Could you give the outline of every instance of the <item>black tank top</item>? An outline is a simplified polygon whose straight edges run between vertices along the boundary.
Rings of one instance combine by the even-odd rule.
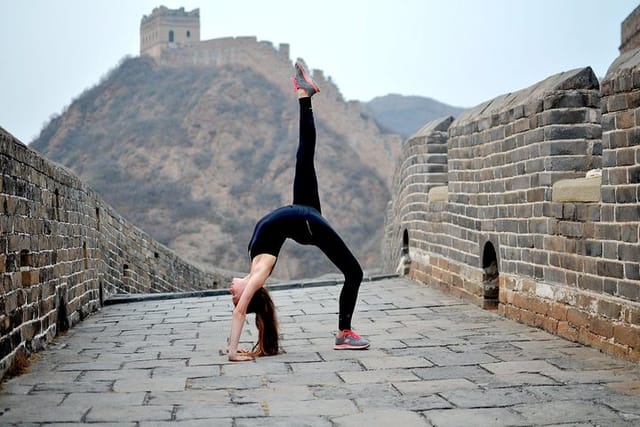
[[[254,229],[253,234],[248,247],[251,259],[260,254],[266,253],[277,257],[285,240],[290,238],[301,244],[311,244],[313,237],[313,224],[319,222],[325,223],[326,222],[319,212],[314,208],[304,205],[288,205],[277,209],[266,215],[258,221]]]

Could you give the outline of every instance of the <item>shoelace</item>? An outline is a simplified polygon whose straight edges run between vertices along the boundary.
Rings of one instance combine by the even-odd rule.
[[[356,340],[358,340],[362,338],[356,333],[352,330],[347,330],[343,332],[344,335],[342,336],[346,337],[349,336]]]
[[[296,77],[291,77],[291,81],[292,81],[294,87],[293,88],[293,92],[295,92],[299,89],[301,88],[298,84]]]

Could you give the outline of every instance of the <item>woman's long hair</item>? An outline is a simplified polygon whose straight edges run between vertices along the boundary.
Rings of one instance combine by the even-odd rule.
[[[275,307],[268,291],[262,286],[254,295],[249,304],[247,309],[247,313],[256,313],[255,321],[258,332],[258,341],[250,353],[253,357],[258,357],[278,354],[279,350],[279,339],[278,324]]]

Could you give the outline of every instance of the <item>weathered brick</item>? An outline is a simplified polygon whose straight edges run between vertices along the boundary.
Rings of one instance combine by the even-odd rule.
[[[507,306],[501,302],[500,302],[497,309],[497,312],[499,316],[507,317],[506,310],[506,308]]]
[[[603,292],[604,281],[602,277],[589,275],[579,275],[577,286],[581,289],[592,291],[599,293]]]
[[[601,209],[599,204],[580,204],[576,206],[576,220],[583,222],[591,222],[600,220]],[[586,230],[583,224],[583,231],[586,235]]]
[[[599,348],[612,355],[620,357],[628,357],[629,351],[629,346],[609,342],[606,337],[603,337],[595,333],[590,332],[585,329],[580,329],[579,334],[578,341],[583,344]]]
[[[581,310],[572,307],[567,310],[567,320],[573,325],[577,327],[589,327],[591,320],[591,316],[587,313]]]
[[[573,238],[582,237],[583,224],[576,222],[571,222],[561,221],[559,224],[559,230],[562,235]]]
[[[615,205],[608,204],[601,206],[601,222],[611,222],[615,221]],[[615,202],[615,197],[613,187],[605,188],[607,187],[602,187],[602,199],[603,203],[610,203]],[[608,201],[605,200],[605,190],[609,189],[611,190],[612,198]],[[602,225],[597,223],[595,226],[595,232],[593,236],[597,238],[597,232]]]
[[[562,91],[552,93],[545,96],[543,104],[545,110],[563,108],[580,108],[588,105],[588,98],[587,94],[580,92],[572,92]]]
[[[631,306],[626,306],[628,307],[624,307],[622,317],[625,322],[634,325],[640,326],[640,308]]]
[[[544,141],[560,140],[583,139],[590,139],[599,138],[601,135],[601,128],[599,125],[587,124],[578,124],[574,125],[552,125],[544,127]]]
[[[613,337],[613,322],[609,320],[603,319],[596,316],[591,319],[590,324],[588,329],[592,332],[603,337],[609,338]]]
[[[612,277],[617,278],[624,278],[624,266],[622,263],[613,261],[602,260],[597,263],[598,274],[602,276]]]
[[[543,316],[542,321],[542,328],[548,332],[553,333],[557,333],[557,329],[558,327],[559,321],[553,318]]]
[[[514,290],[516,286],[516,282],[512,276],[508,276],[501,274],[499,277],[500,284],[499,286],[502,291],[502,289],[509,290]]]
[[[603,292],[606,294],[611,295],[618,296],[618,281],[614,279],[604,278],[603,281]]]
[[[539,298],[534,297],[528,302],[530,303],[529,308],[530,310],[545,316],[547,315],[550,309],[550,302],[546,300]]]
[[[569,306],[564,304],[556,303],[552,303],[548,312],[548,316],[555,319],[559,321],[566,321],[567,319],[568,310]]]
[[[534,280],[526,277],[521,280],[520,287],[521,291],[527,294],[533,294],[536,292],[537,286],[537,282]]]
[[[559,283],[564,284],[566,279],[566,275],[564,271],[556,268],[544,268],[544,280],[554,283]]]
[[[620,243],[618,246],[618,259],[622,261],[629,261],[640,262],[640,245],[624,244]]]
[[[514,292],[513,300],[512,304],[515,306],[519,308],[524,308],[528,307],[528,301],[530,297],[522,292]]]
[[[602,241],[595,241],[588,240],[580,242],[582,248],[579,253],[591,257],[598,257],[602,255]]]
[[[536,315],[534,312],[524,309],[523,308],[520,312],[520,318],[519,320],[523,323],[534,326],[542,326],[537,324],[536,323]]]
[[[499,302],[505,304],[513,304],[513,301],[515,292],[511,290],[500,287],[499,292]]]
[[[607,111],[612,112],[628,109],[627,99],[625,94],[616,94],[608,97],[606,101],[606,105]]]
[[[601,349],[606,353],[617,357],[624,358],[632,358],[631,354],[631,350],[628,346],[615,343],[608,340],[603,338],[596,344],[594,346]]]
[[[521,316],[522,310],[519,308],[515,306],[511,305],[507,305],[506,307],[505,305],[505,313],[507,318],[520,322],[521,320]]]
[[[615,125],[617,129],[627,129],[633,127],[635,124],[635,115],[633,110],[626,111],[618,112],[615,116]]]
[[[615,189],[615,202],[620,204],[629,203],[636,203],[638,200],[636,193],[636,186],[620,186]]]
[[[640,327],[632,325],[624,324],[618,324],[614,326],[613,331],[614,337],[616,342],[627,345],[636,350],[640,349]]]
[[[571,341],[578,341],[578,329],[567,321],[559,321],[557,327],[557,331],[558,335],[562,337]]]
[[[603,243],[603,258],[611,260],[615,260],[618,259],[618,248],[619,242],[615,241],[606,241],[604,242]]]
[[[638,238],[640,225],[638,224],[623,224],[621,227],[621,241],[629,243],[638,243]]]
[[[617,320],[620,318],[622,310],[621,305],[618,303],[608,301],[600,299],[597,304],[597,313],[600,315],[612,320]]]
[[[578,328],[578,336],[577,341],[582,344],[592,346],[598,346],[602,338],[601,336],[590,331],[585,328]]]
[[[605,143],[605,148],[614,149],[629,146],[629,137],[634,138],[634,133],[623,131],[621,130],[607,133],[606,138],[603,138],[603,142]],[[611,164],[611,166],[615,166],[615,164]]]
[[[618,291],[619,295],[623,297],[632,301],[636,301],[636,302],[640,301],[640,283],[631,281],[618,281]]]
[[[611,185],[619,185],[628,184],[627,180],[628,176],[626,170],[622,169],[618,169],[614,168],[607,171],[607,178],[606,183],[603,179],[603,183]],[[616,166],[615,163],[610,166]]]
[[[558,236],[544,236],[544,245],[543,249],[547,251],[558,252],[565,252],[566,246],[565,247],[566,240],[564,237]]]

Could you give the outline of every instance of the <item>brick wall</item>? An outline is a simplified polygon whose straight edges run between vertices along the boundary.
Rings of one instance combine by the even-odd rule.
[[[430,255],[439,252],[439,248],[445,248],[451,246],[451,239],[442,226],[444,222],[442,216],[447,214],[445,210],[446,202],[429,200],[429,192],[433,189],[447,184],[447,151],[448,129],[454,118],[449,117],[428,123],[403,144],[394,176],[392,187],[393,200],[388,204],[387,218],[397,218],[392,222],[387,221],[383,243],[383,258],[386,270],[405,274],[409,273],[415,279],[434,285],[447,287],[448,281],[438,273],[446,274],[445,271],[433,271],[429,269]],[[415,267],[421,264],[422,268],[409,269],[410,259]]]
[[[17,354],[38,351],[58,333],[72,326],[89,314],[99,309],[104,299],[116,293],[167,292],[207,289],[227,285],[229,274],[203,271],[181,259],[175,254],[126,221],[69,171],[45,159],[0,128],[0,274],[2,289],[0,296],[0,376],[10,367]]]
[[[634,86],[635,65],[632,52],[611,68],[601,87],[590,67],[557,74],[523,90],[495,98],[463,114],[450,124],[446,133],[448,181],[446,202],[428,200],[428,192],[411,189],[421,167],[429,167],[425,160],[410,161],[419,147],[404,149],[395,174],[393,197],[388,209],[384,250],[387,268],[398,264],[402,246],[408,246],[410,262],[409,276],[416,280],[448,290],[454,294],[487,308],[497,307],[500,314],[547,330],[569,339],[596,346],[609,352],[636,359],[640,358],[640,283],[637,266],[640,259],[638,185],[640,169],[635,107],[640,104],[640,81]],[[584,197],[585,174],[590,170],[603,168],[600,196],[592,200]],[[407,141],[428,147],[429,137]],[[567,197],[567,188],[580,193],[577,197]]]

